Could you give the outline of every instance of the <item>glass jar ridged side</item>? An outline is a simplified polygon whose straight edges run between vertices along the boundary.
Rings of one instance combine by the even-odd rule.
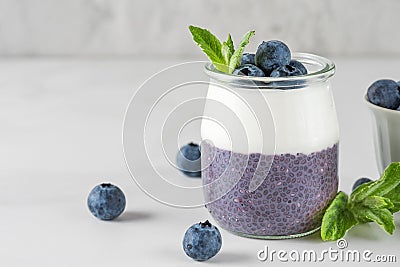
[[[207,208],[212,216],[221,227],[236,234],[253,238],[280,239],[304,236],[319,229],[324,211],[336,195],[338,187],[338,152],[339,130],[336,112],[329,81],[335,70],[334,64],[327,59],[310,54],[298,53],[292,57],[301,62],[308,68],[309,74],[303,76],[278,78],[237,76],[216,72],[211,64],[207,64],[205,70],[210,80],[204,112],[204,118],[214,119],[203,119],[201,127],[202,173],[203,191]]]

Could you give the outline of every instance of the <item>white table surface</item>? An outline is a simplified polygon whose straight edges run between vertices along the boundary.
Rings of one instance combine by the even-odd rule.
[[[163,205],[155,201],[142,192],[131,179],[124,162],[121,139],[123,116],[131,96],[142,82],[155,72],[182,60],[139,61],[98,59],[94,60],[62,59],[0,59],[0,187],[0,266],[186,266],[190,265],[239,266],[276,266],[281,262],[259,262],[256,253],[265,246],[275,250],[314,249],[318,253],[330,247],[336,248],[335,242],[322,242],[318,233],[305,238],[277,241],[256,240],[237,237],[223,230],[223,247],[219,254],[207,262],[201,263],[195,262],[186,256],[180,246],[185,229],[195,222],[211,218],[205,208],[179,209]],[[334,95],[340,124],[340,189],[348,192],[356,177],[365,176],[376,178],[378,174],[372,144],[371,117],[361,100],[369,84],[380,77],[399,78],[400,60],[380,59],[350,59],[336,58],[337,72],[333,80]],[[93,186],[104,181],[109,181],[118,185],[124,190],[128,202],[126,212],[114,222],[104,222],[96,219],[87,211],[86,200],[88,193]],[[400,262],[398,246],[400,239],[399,229],[391,237],[373,223],[353,228],[346,236],[349,249],[370,250],[375,254],[394,254]],[[396,226],[400,228],[400,220],[397,215]],[[326,259],[325,264],[336,264]],[[295,263],[300,266],[308,263]]]

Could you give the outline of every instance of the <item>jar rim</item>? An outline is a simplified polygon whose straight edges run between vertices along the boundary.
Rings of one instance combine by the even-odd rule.
[[[305,75],[298,76],[276,77],[258,77],[229,74],[218,71],[211,62],[206,63],[204,68],[205,72],[210,78],[223,82],[235,84],[243,87],[273,88],[277,89],[287,87],[304,87],[305,84],[311,84],[317,82],[321,82],[325,81],[334,75],[335,71],[335,65],[331,60],[317,55],[306,53],[299,53],[292,53],[292,59],[299,61],[304,64],[318,66],[316,70]],[[260,86],[259,82],[264,84]],[[249,85],[253,83],[253,86]]]

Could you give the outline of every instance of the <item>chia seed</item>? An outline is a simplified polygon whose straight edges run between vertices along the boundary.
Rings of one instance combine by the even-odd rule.
[[[204,188],[204,194],[208,209],[212,216],[221,227],[233,233],[254,236],[284,236],[305,233],[315,229],[320,226],[324,212],[337,193],[338,187],[338,143],[321,151],[314,152],[307,155],[302,153],[290,154],[266,155],[258,153],[254,153],[247,155],[218,148],[207,143],[202,143],[202,176]],[[251,191],[252,180],[260,181],[260,185]],[[223,165],[215,163],[219,161],[226,163]]]

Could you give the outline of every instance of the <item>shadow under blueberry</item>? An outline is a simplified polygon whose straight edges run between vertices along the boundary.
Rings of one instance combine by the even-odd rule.
[[[130,222],[146,220],[152,219],[154,216],[154,214],[152,213],[141,211],[125,211],[123,214],[114,220],[114,221],[121,222]]]
[[[245,254],[241,254],[236,251],[233,252],[229,251],[224,251],[222,248],[221,251],[214,257],[208,260],[207,259],[207,263],[216,264],[223,264],[221,263],[227,264],[232,263],[230,264],[248,262],[253,260],[257,260],[257,256],[251,257],[251,255]]]

